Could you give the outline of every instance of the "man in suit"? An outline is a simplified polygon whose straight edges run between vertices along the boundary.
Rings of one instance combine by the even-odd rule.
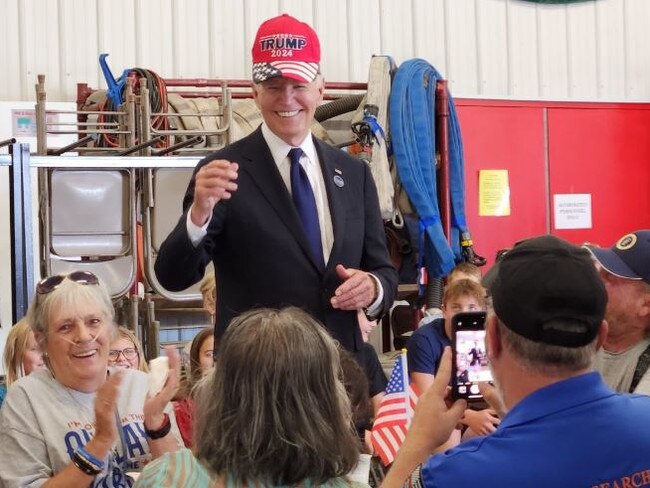
[[[333,336],[347,349],[357,351],[362,343],[355,310],[362,309],[371,317],[377,317],[389,309],[396,293],[397,275],[389,259],[376,191],[369,168],[361,162],[313,137],[310,128],[315,110],[323,98],[324,83],[320,73],[320,47],[317,35],[309,26],[286,14],[265,21],[259,28],[252,51],[253,65],[253,96],[265,122],[252,134],[207,157],[198,164],[183,202],[184,215],[161,247],[155,267],[156,274],[162,285],[171,290],[181,290],[200,280],[209,261],[213,259],[217,280],[216,337],[221,337],[232,317],[252,307],[294,305],[304,308],[325,324]]]

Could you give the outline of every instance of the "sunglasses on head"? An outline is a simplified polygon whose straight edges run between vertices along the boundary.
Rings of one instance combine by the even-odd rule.
[[[52,275],[41,280],[36,287],[36,292],[39,294],[49,294],[59,286],[66,278],[76,283],[84,285],[98,285],[99,281],[96,275],[88,271],[76,271],[69,274]]]

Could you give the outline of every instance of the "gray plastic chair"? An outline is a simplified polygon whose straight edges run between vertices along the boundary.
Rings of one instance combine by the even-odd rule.
[[[41,173],[40,195],[42,219],[42,261],[44,275],[63,274],[76,270],[90,271],[97,275],[107,288],[114,300],[126,295],[136,279],[136,257],[135,174],[133,170],[69,169],[43,169]]]
[[[180,292],[173,292],[166,289],[160,284],[155,274],[154,266],[160,246],[165,239],[176,225],[180,216],[180,207],[193,172],[193,168],[159,168],[152,170],[147,170],[146,189],[142,208],[143,214],[144,270],[147,281],[153,292],[169,300],[184,302],[202,299],[198,283]]]

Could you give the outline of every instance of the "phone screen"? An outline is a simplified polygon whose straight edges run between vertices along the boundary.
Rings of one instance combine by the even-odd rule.
[[[454,335],[453,339],[454,361],[454,392],[456,397],[471,400],[481,400],[482,396],[479,391],[478,382],[492,381],[492,376],[487,357],[485,345],[485,334],[484,325],[485,315],[482,311],[478,313],[466,313],[458,314],[452,318]]]

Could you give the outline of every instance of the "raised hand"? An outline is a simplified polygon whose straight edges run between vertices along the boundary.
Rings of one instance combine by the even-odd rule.
[[[171,401],[178,390],[180,381],[180,357],[175,346],[165,346],[165,352],[169,360],[169,373],[166,381],[161,391],[154,396],[147,396],[144,405],[143,411],[145,419],[145,425],[148,429],[155,430],[164,422],[164,410],[169,401]]]
[[[235,181],[238,176],[238,164],[230,162],[226,160],[213,160],[199,169],[195,176],[194,198],[190,217],[193,223],[201,228],[211,217],[214,206],[221,200],[226,200],[231,198],[233,192],[237,190],[237,184]]]
[[[96,424],[94,437],[95,445],[101,451],[98,457],[103,457],[117,439],[118,435],[115,413],[119,394],[119,389],[123,376],[123,372],[114,370],[103,385],[99,389],[96,394],[94,407]]]

